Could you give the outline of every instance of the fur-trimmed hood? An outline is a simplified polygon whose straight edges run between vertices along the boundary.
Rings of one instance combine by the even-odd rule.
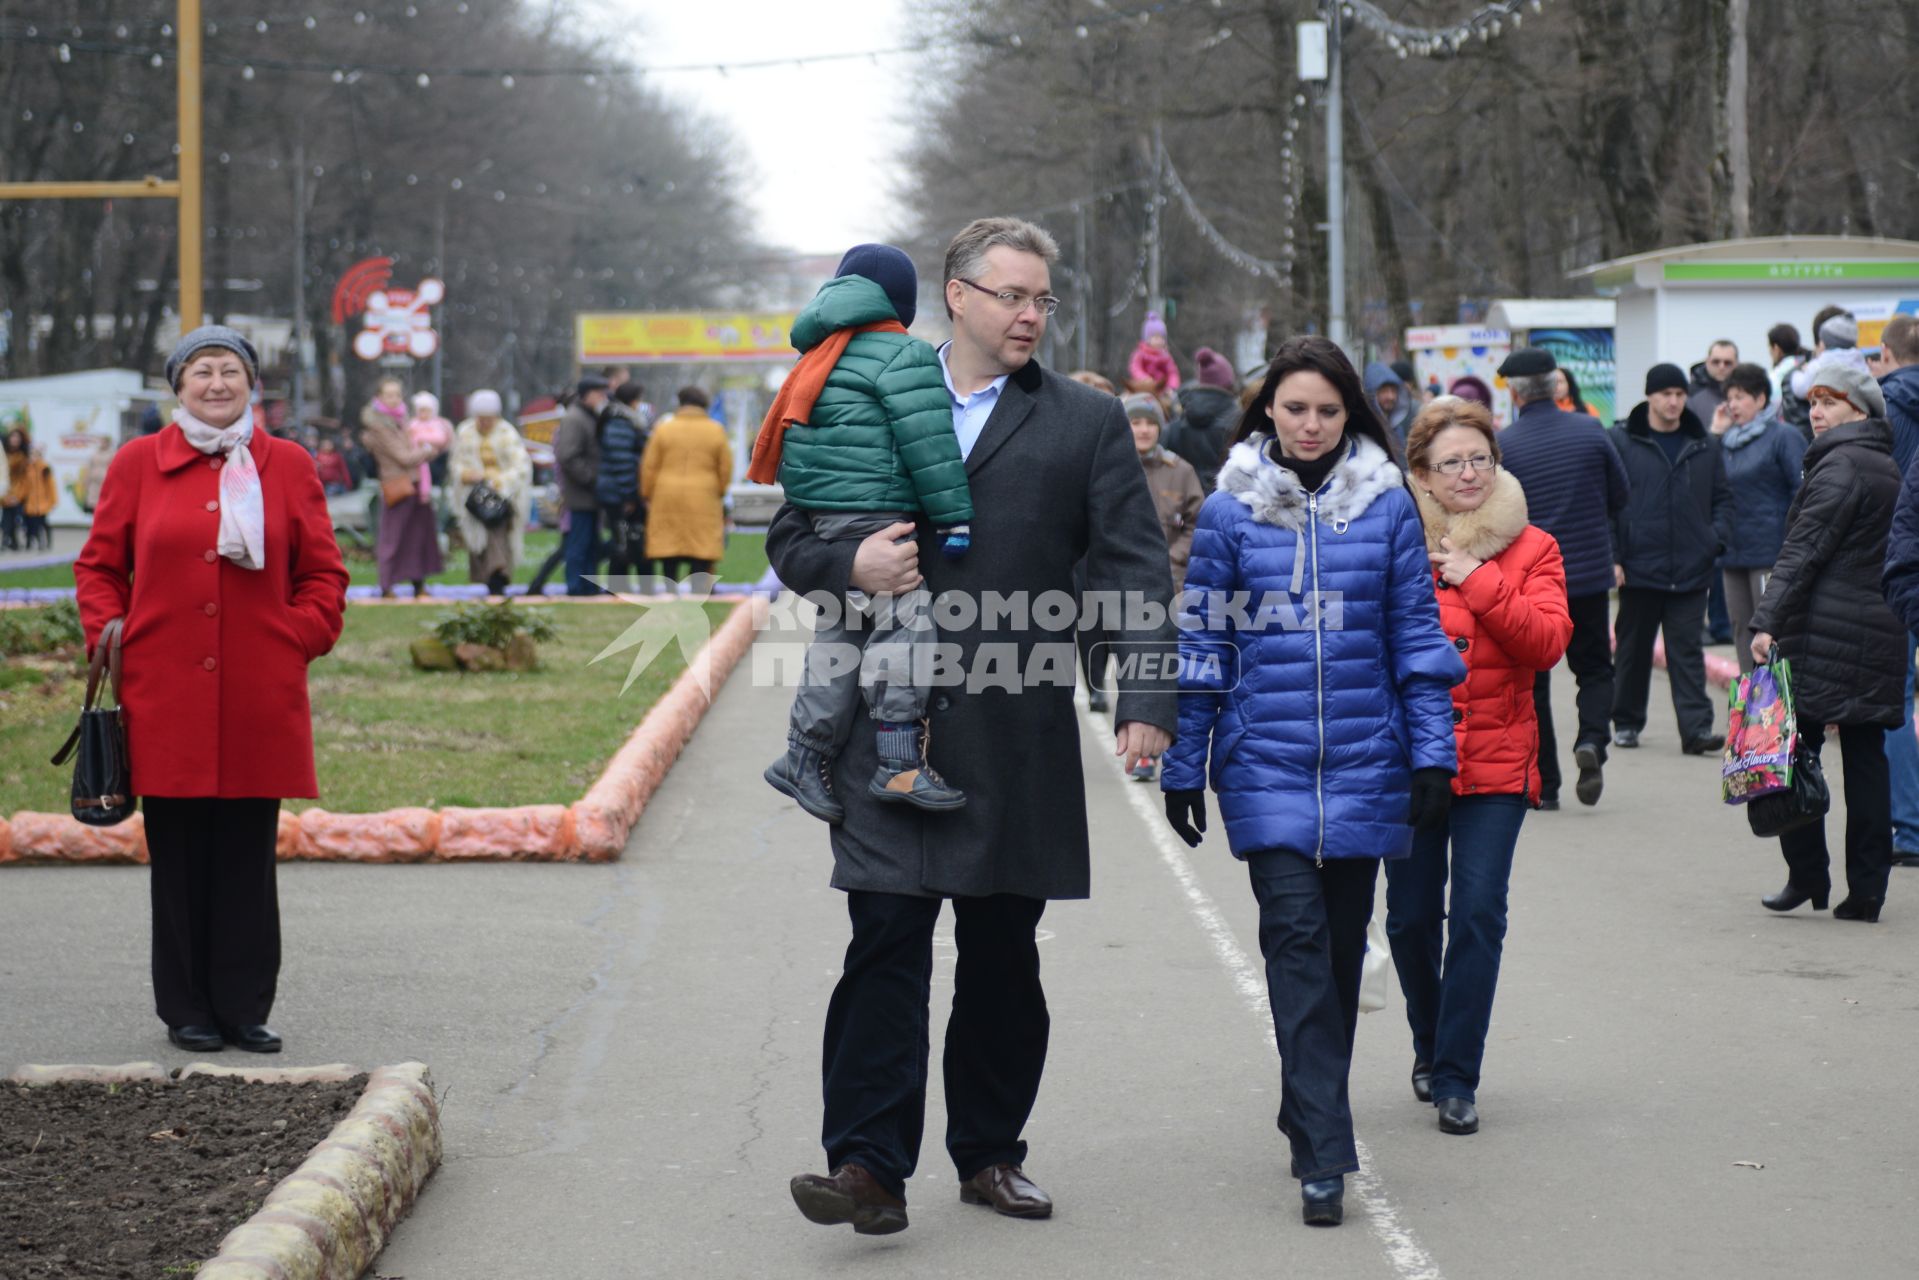
[[[1299,532],[1305,530],[1310,495],[1294,471],[1273,461],[1268,453],[1275,437],[1268,433],[1259,433],[1232,447],[1219,473],[1216,487],[1245,505],[1253,520]],[[1318,513],[1327,522],[1349,522],[1361,514],[1381,495],[1405,484],[1399,467],[1381,446],[1362,436],[1349,436],[1344,444],[1345,456],[1334,466],[1318,493]]]
[[[1466,552],[1482,562],[1492,560],[1513,543],[1529,524],[1529,516],[1523,486],[1508,470],[1496,471],[1493,487],[1480,507],[1466,512],[1449,512],[1436,498],[1416,484],[1412,486],[1424,529],[1428,550],[1438,552],[1441,537],[1450,537],[1455,548]]]

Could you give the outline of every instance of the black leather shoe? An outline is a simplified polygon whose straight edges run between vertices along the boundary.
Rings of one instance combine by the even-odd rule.
[[[1628,749],[1636,749],[1640,744],[1640,731],[1635,729],[1622,729],[1615,729],[1613,736],[1613,744],[1618,747]]]
[[[1424,1103],[1431,1103],[1433,1099],[1432,1092],[1432,1064],[1416,1061],[1412,1069],[1411,1080],[1412,1090],[1417,1100]]]
[[[1701,755],[1716,754],[1723,750],[1725,743],[1724,735],[1710,735],[1705,737],[1691,740],[1682,744],[1682,752],[1689,755]]]
[[[856,1164],[845,1164],[829,1176],[802,1174],[791,1178],[790,1190],[797,1207],[808,1220],[821,1225],[851,1224],[857,1234],[890,1234],[905,1230],[909,1224],[904,1201],[882,1188],[867,1170]]]
[[[1001,1215],[1022,1218],[1048,1218],[1053,1210],[1053,1203],[1047,1193],[1026,1177],[1021,1166],[1008,1163],[1002,1163],[988,1167],[959,1185],[961,1203],[990,1206]]]
[[[1343,1220],[1343,1198],[1344,1184],[1343,1175],[1301,1184],[1303,1222],[1308,1225],[1321,1226],[1338,1226]]]
[[[1602,794],[1604,784],[1602,766],[1597,746],[1588,742],[1575,747],[1574,760],[1579,769],[1575,790],[1580,803],[1587,806],[1595,805]]]
[[[1468,1135],[1478,1132],[1479,1121],[1473,1101],[1463,1098],[1453,1097],[1440,1100],[1437,1104],[1439,1129],[1444,1133],[1456,1135]]]
[[[1919,853],[1895,849],[1891,865],[1897,867],[1919,867]]]
[[[1776,912],[1789,912],[1810,901],[1814,910],[1825,910],[1828,902],[1829,889],[1812,895],[1800,890],[1789,881],[1778,893],[1761,899],[1763,907]]]
[[[260,1053],[279,1053],[282,1049],[282,1038],[269,1027],[262,1024],[254,1024],[224,1029],[224,1039],[236,1048],[247,1052]]]
[[[1872,923],[1878,922],[1883,901],[1859,898],[1849,895],[1833,908],[1832,913],[1835,919],[1853,920]]]
[[[207,1026],[188,1025],[179,1027],[168,1027],[168,1038],[173,1045],[189,1052],[217,1052],[223,1050],[225,1042],[220,1032],[215,1028]]]

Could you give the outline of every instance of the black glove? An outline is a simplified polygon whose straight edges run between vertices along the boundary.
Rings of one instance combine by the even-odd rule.
[[[1414,769],[1410,791],[1410,808],[1406,823],[1420,831],[1430,831],[1442,828],[1447,822],[1452,797],[1451,782],[1453,776],[1452,771],[1435,767]]]
[[[1200,844],[1207,825],[1204,789],[1188,790],[1169,790],[1164,793],[1165,809],[1169,825],[1191,848]]]

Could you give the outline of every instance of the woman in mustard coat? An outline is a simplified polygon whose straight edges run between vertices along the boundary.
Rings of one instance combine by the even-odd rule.
[[[660,562],[663,576],[682,581],[689,573],[710,573],[724,552],[724,496],[733,474],[733,451],[724,428],[706,414],[711,401],[698,386],[679,390],[677,412],[657,423],[641,464],[640,490],[648,512],[646,558]]]

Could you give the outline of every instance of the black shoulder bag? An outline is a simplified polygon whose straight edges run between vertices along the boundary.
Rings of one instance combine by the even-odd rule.
[[[464,504],[466,511],[488,529],[498,528],[513,517],[513,508],[510,501],[484,480],[469,487]]]
[[[88,681],[84,706],[76,727],[50,762],[57,767],[73,756],[74,770],[71,792],[71,813],[78,821],[93,826],[114,826],[133,814],[137,802],[131,791],[127,743],[120,707],[123,619],[113,619],[102,630],[89,662]],[[110,687],[113,709],[95,708],[96,699],[105,676]]]

